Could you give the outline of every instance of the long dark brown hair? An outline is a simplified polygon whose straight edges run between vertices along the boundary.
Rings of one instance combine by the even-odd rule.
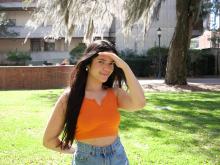
[[[97,57],[99,52],[112,52],[118,55],[118,53],[113,44],[108,41],[104,40],[96,40],[88,46],[83,55],[74,68],[72,73],[71,80],[71,85],[70,83],[71,88],[68,99],[66,112],[64,129],[63,133],[62,142],[62,148],[68,148],[68,146],[72,145],[73,141],[74,141],[77,121],[85,94],[85,89],[87,80],[88,72],[86,69],[87,66],[89,66],[94,58]],[[121,87],[123,82],[127,83],[126,82],[125,76],[123,71],[115,65],[114,66],[114,71],[109,77],[107,81],[103,83],[103,88],[111,88],[117,85],[120,89]]]

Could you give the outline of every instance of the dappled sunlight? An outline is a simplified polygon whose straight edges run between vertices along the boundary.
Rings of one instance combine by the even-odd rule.
[[[191,93],[190,95],[186,93],[147,93],[146,97],[148,98],[148,105],[144,110],[131,113],[121,112],[122,120],[120,128],[124,135],[128,134],[131,136],[128,138],[135,138],[139,141],[144,138],[147,140],[142,142],[143,145],[147,145],[150,139],[155,143],[158,139],[162,145],[167,145],[167,147],[171,146],[178,149],[179,147],[179,152],[187,152],[193,154],[199,153],[209,158],[218,161],[220,160],[215,156],[220,154],[220,151],[216,149],[219,148],[220,136],[220,107],[220,93],[207,93],[201,92],[199,93]],[[155,108],[158,106],[167,106],[172,107],[168,110],[160,109]],[[152,148],[151,143],[148,150]],[[130,133],[135,131],[135,134]]]

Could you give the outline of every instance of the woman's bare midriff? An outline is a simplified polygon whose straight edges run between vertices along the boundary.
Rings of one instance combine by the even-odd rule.
[[[92,139],[78,140],[77,141],[88,144],[95,146],[102,147],[110,145],[116,140],[117,136],[116,134],[115,136],[111,136],[96,138]]]

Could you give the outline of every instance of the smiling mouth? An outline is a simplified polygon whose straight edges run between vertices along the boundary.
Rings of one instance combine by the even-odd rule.
[[[110,74],[99,73],[102,75],[106,77],[110,76],[108,75]]]

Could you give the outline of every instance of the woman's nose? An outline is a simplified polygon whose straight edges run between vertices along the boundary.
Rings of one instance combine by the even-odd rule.
[[[109,64],[105,64],[103,69],[106,71],[112,71],[113,70],[113,66]]]

